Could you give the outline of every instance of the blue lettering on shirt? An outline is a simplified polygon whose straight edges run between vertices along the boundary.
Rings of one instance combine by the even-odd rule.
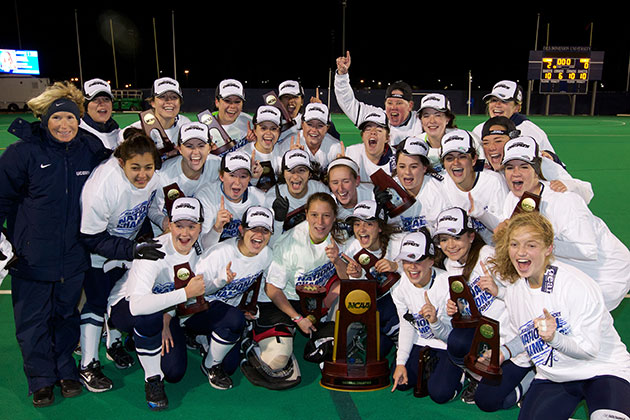
[[[175,290],[174,283],[175,282],[169,282],[165,283],[155,283],[152,289],[152,293],[155,294],[161,294],[170,292]]]
[[[423,339],[434,339],[435,337],[430,326],[428,321],[419,313],[415,313],[413,316],[415,323],[416,328],[418,332]]]
[[[335,273],[336,273],[335,268],[332,262],[329,262],[325,264],[307,272],[299,276],[298,277],[295,282],[295,285],[310,284],[314,284],[322,286],[325,286]]]
[[[241,220],[239,219],[232,219],[231,221],[226,224],[225,225],[222,232],[220,236],[220,240],[218,241],[223,241],[227,239],[237,237],[239,233],[238,228],[241,224]]]
[[[217,299],[225,302],[244,293],[254,283],[257,278],[262,272],[262,270],[254,274],[241,278],[235,279],[208,297]]]
[[[534,327],[534,320],[531,320],[519,327],[519,335],[527,353],[530,358],[535,365],[552,367],[554,362],[558,359],[553,350],[539,335],[538,329]],[[560,312],[551,313],[556,319],[556,332],[566,335],[570,334],[570,327],[566,321],[561,316]]]
[[[131,209],[125,211],[120,214],[117,224],[114,230],[117,233],[124,235],[136,232],[142,224],[148,213],[148,210],[156,194],[155,189],[150,195],[149,199],[137,205]]]
[[[400,223],[402,232],[415,232],[419,231],[422,227],[426,226],[426,217],[422,216],[407,217],[401,216]]]
[[[481,314],[487,311],[496,298],[489,293],[483,290],[478,286],[478,282],[481,277],[477,277],[468,283],[471,289],[475,302],[475,303]]]

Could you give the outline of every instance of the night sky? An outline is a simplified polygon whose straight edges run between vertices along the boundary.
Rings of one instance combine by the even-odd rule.
[[[0,15],[0,48],[23,49],[34,49],[40,52],[41,76],[57,80],[79,76],[74,9],[78,10],[79,33],[84,79],[99,77],[115,82],[109,18],[114,28],[119,87],[130,83],[133,87],[148,88],[157,74],[152,18],[156,21],[159,64],[162,76],[174,76],[172,14],[174,10],[177,65],[177,78],[184,87],[212,88],[223,78],[237,78],[250,87],[275,87],[285,79],[299,79],[307,87],[328,86],[329,67],[335,69],[335,58],[342,53],[342,1],[324,0],[316,2],[266,2],[206,1],[198,5],[193,2],[172,2],[136,3],[115,1],[100,9],[96,2],[34,2],[6,0]],[[588,46],[591,20],[594,28],[592,49],[606,51],[601,91],[625,91],[630,49],[630,32],[621,11],[602,7],[596,12],[564,12],[528,9],[524,2],[519,13],[496,8],[492,11],[466,10],[444,2],[385,2],[378,7],[369,6],[371,2],[347,0],[345,46],[352,54],[351,79],[355,85],[363,78],[366,84],[387,83],[402,79],[420,90],[467,89],[468,71],[472,71],[474,89],[489,90],[497,80],[510,79],[526,84],[528,54],[535,44],[537,16],[540,12],[539,49],[546,44],[548,22],[550,26],[550,45],[571,46]],[[183,70],[189,70],[188,79]]]

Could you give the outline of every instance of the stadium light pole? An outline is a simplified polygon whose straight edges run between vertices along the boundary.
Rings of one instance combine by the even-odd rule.
[[[76,8],[75,11],[75,24],[76,32],[77,44],[78,56],[79,68],[80,86],[83,86],[83,80],[82,65],[81,54],[79,37],[78,16],[78,12]]]
[[[21,36],[20,30],[19,19],[18,9],[17,0],[14,0],[14,5],[16,20],[17,31],[18,39],[18,45],[19,49],[22,49]]]
[[[112,19],[109,20],[110,27],[112,46],[113,56],[115,75],[115,86],[117,90],[119,88],[118,83],[118,79],[117,66],[115,50],[115,43],[114,39],[113,24]]]
[[[345,56],[346,52],[346,44],[345,40],[346,36],[346,14],[347,0],[342,0],[342,52],[341,56]]]
[[[160,72],[159,67],[158,52],[157,39],[156,30],[156,26],[155,17],[153,17],[153,32],[154,36],[155,52],[156,62],[157,72],[157,76],[156,78],[160,79]]]
[[[177,80],[177,76],[176,57],[176,53],[175,32],[175,14],[173,9],[172,12],[172,31],[173,47],[173,51],[174,71],[174,79]]]

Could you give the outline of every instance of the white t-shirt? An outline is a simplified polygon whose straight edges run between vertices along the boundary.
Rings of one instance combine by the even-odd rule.
[[[157,190],[156,198],[149,211],[149,217],[155,224],[161,228],[163,220],[167,215],[164,206],[165,201],[163,187],[175,183],[187,197],[195,197],[198,190],[203,187],[219,181],[219,171],[221,159],[217,156],[209,154],[207,158],[202,172],[199,179],[194,180],[187,177],[184,173],[182,167],[183,156],[179,155],[165,161],[160,170],[160,183]]]
[[[150,206],[156,195],[156,191],[160,182],[159,172],[155,171],[154,175],[145,187],[141,189],[136,188],[126,177],[116,158],[112,157],[96,168],[89,177],[82,191],[81,200],[82,211],[81,226],[81,233],[92,235],[106,231],[111,235],[134,240],[148,212]],[[102,255],[91,254],[92,267],[101,268],[106,260]]]
[[[420,346],[429,346],[435,349],[446,349],[446,343],[435,336],[430,324],[419,312],[426,303],[424,294],[426,291],[431,302],[436,308],[439,324],[442,315],[444,304],[449,297],[449,285],[446,277],[437,275],[446,272],[436,268],[432,268],[432,280],[424,288],[419,288],[413,285],[402,269],[401,278],[391,291],[392,298],[397,310],[400,322],[398,345],[396,356],[396,365],[403,365],[407,362],[409,355],[414,344]],[[414,324],[403,317],[407,313],[413,316]],[[450,317],[447,321],[450,330]]]
[[[474,199],[475,212],[482,211],[486,214],[482,221],[475,219],[473,221],[475,230],[481,235],[485,242],[489,244],[493,243],[492,237],[494,229],[502,219],[502,214],[503,204],[509,191],[504,178],[497,173],[490,171],[475,172],[477,177],[472,189],[468,192],[460,190],[452,179],[448,174],[445,176],[443,193],[450,206],[455,206],[467,210],[470,208],[470,201],[468,195],[470,193]],[[484,225],[485,221],[489,226]]]
[[[193,248],[186,256],[177,252],[173,246],[171,234],[165,234],[157,238],[158,243],[164,245],[159,249],[166,254],[164,258],[156,261],[141,259],[134,260],[131,267],[115,285],[110,294],[108,301],[108,311],[123,298],[129,301],[131,314],[135,316],[152,314],[160,311],[173,310],[176,305],[187,301],[184,287],[176,290],[174,283],[175,273],[174,266],[188,262],[194,274],[201,274],[196,271],[196,265],[199,257]],[[210,287],[209,279],[203,277],[206,288]],[[191,303],[196,298],[190,298]]]
[[[430,231],[433,231],[437,223],[438,216],[440,212],[449,206],[444,193],[444,182],[437,179],[430,175],[425,175],[420,190],[415,198],[415,203],[401,214],[390,219],[390,223],[400,226],[402,232],[416,232],[421,228],[426,226]],[[400,182],[396,176],[395,180],[400,184]]]
[[[395,169],[396,163],[395,153],[391,152],[389,158],[381,158],[381,164],[375,164],[368,158],[365,152],[365,147],[363,143],[354,144],[346,148],[346,156],[354,161],[358,166],[360,171],[359,175],[362,182],[372,182],[370,176],[379,169],[383,169],[390,176]],[[386,145],[386,150],[390,146]]]
[[[562,193],[551,190],[547,182],[542,181],[543,187],[540,206],[540,211],[552,224],[554,231],[554,254],[556,259],[576,267],[593,279],[600,287],[603,294],[606,307],[611,310],[617,307],[630,288],[630,250],[614,235],[603,221],[592,213],[580,196],[571,192]],[[503,208],[503,218],[509,218],[519,199],[510,192],[507,196]]]
[[[237,118],[233,123],[225,125],[223,123],[222,126],[227,133],[230,137],[235,142],[235,146],[229,150],[223,153],[223,154],[239,149],[249,143],[246,137],[248,132],[248,122],[252,130],[253,130],[252,116],[246,113],[241,112]],[[215,116],[218,113],[214,113]]]
[[[325,286],[336,272],[333,264],[326,255],[325,249],[331,242],[330,234],[321,244],[313,244],[310,238],[308,221],[304,221],[282,236],[275,245],[273,251],[273,260],[268,271],[267,282],[283,290],[288,300],[300,300],[294,288],[302,284],[314,284]],[[258,301],[270,301],[266,294],[262,291]],[[340,252],[343,252],[343,246],[339,243]]]
[[[265,193],[253,186],[248,187],[240,202],[234,203],[223,193],[223,184],[219,182],[203,186],[198,190],[196,198],[201,202],[204,210],[204,216],[205,222],[202,228],[202,241],[204,248],[208,248],[213,245],[228,238],[232,238],[238,236],[238,227],[240,226],[242,217],[248,207],[258,205],[264,206]],[[232,220],[226,224],[220,234],[216,232],[213,228],[221,203],[222,195],[224,198],[225,209],[229,211],[232,215]]]
[[[384,109],[363,103],[357,100],[351,87],[348,73],[342,75],[336,73],[334,84],[335,94],[337,102],[342,110],[355,126],[358,126],[367,114],[375,109]],[[418,137],[423,133],[421,122],[416,111],[411,111],[408,119],[402,124],[398,126],[394,126],[390,125],[390,142],[392,146],[395,146],[408,137]]]
[[[536,367],[536,378],[550,380],[554,382],[564,382],[587,379],[600,375],[612,375],[630,381],[630,356],[613,326],[613,319],[605,307],[601,293],[594,281],[581,271],[559,261],[554,261],[548,268],[541,288],[532,289],[524,278],[508,285],[504,299],[509,310],[510,319],[519,334],[528,355]],[[534,326],[534,319],[544,316],[543,308],[556,318],[557,331],[551,343],[545,343],[538,335],[538,331]],[[557,270],[553,276],[553,267]]]
[[[271,263],[272,258],[271,249],[266,246],[257,256],[248,257],[242,254],[238,248],[238,238],[232,238],[216,245],[203,254],[196,267],[198,274],[202,274],[213,285],[206,289],[205,299],[209,301],[218,300],[234,306],[238,306],[242,295],[256,280],[262,273],[261,289],[264,283],[264,274]],[[230,270],[237,275],[228,285],[227,280],[226,267],[231,262]]]

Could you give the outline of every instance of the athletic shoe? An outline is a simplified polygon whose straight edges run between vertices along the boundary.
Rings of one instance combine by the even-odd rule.
[[[113,361],[118,369],[125,369],[130,367],[134,365],[135,361],[133,357],[126,351],[123,344],[120,340],[116,340],[111,347],[106,349],[106,355],[107,359]]]
[[[54,386],[48,386],[40,389],[34,392],[32,399],[34,407],[38,408],[50,406],[54,401]]]
[[[149,378],[145,381],[145,395],[147,403],[149,407],[152,411],[159,411],[168,408],[168,399],[165,393],[164,382],[160,375],[156,375]]]
[[[202,361],[201,368],[202,372],[208,377],[209,383],[213,388],[221,390],[225,390],[229,389],[233,387],[233,383],[229,375],[226,374],[223,368],[221,363],[215,365],[208,369]]]
[[[85,368],[78,369],[81,382],[86,389],[91,392],[104,392],[112,389],[113,385],[112,381],[102,373],[102,369],[99,361],[94,360]]]
[[[59,381],[59,383],[61,389],[61,393],[63,397],[68,398],[74,397],[79,395],[82,391],[82,387],[79,381],[71,379],[63,379]]]
[[[475,393],[478,385],[478,381],[470,377],[469,378],[469,382],[467,387],[462,391],[461,398],[462,401],[467,404],[475,404]]]

